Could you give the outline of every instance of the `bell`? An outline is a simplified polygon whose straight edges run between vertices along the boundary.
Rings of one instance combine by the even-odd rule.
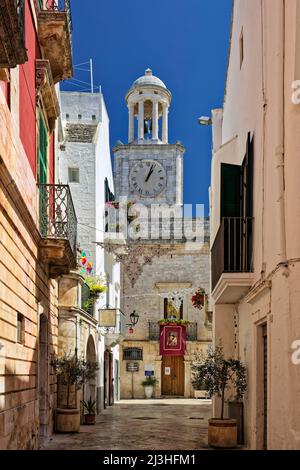
[[[144,134],[149,134],[150,130],[149,132],[149,124],[147,120],[144,120]]]

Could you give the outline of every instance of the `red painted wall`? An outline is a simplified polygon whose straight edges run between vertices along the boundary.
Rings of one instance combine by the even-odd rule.
[[[36,175],[36,107],[35,84],[35,60],[42,57],[41,56],[30,5],[29,4],[29,0],[25,0],[25,4],[26,46],[28,50],[28,61],[19,67],[20,75],[19,74],[20,84],[20,103],[19,107],[20,111],[20,137],[22,142],[34,175]]]

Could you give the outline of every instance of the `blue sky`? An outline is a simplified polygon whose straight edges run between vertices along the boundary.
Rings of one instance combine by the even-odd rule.
[[[228,52],[231,10],[231,0],[153,0],[149,1],[133,0],[85,0],[84,7],[82,0],[72,0],[73,34],[73,50],[74,64],[79,64],[92,58],[94,65],[94,85],[101,85],[110,118],[110,128],[111,148],[119,140],[127,143],[128,121],[128,113],[124,99],[125,94],[135,79],[144,74],[144,70],[150,67],[156,75],[166,83],[173,96],[169,117],[169,141],[173,143],[180,140],[186,148],[184,167],[184,203],[205,203],[205,213],[208,213],[208,189],[210,178],[211,140],[211,128],[200,127],[196,119],[201,115],[209,115],[211,109],[222,106]],[[89,74],[76,69],[75,78],[84,81],[89,81]],[[62,89],[81,90],[78,86],[65,82]]]

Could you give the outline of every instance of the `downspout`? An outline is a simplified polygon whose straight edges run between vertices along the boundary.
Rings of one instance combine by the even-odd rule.
[[[280,32],[277,41],[276,48],[278,52],[277,59],[277,66],[278,88],[277,92],[278,102],[277,132],[278,140],[275,150],[276,183],[276,197],[278,220],[279,224],[278,231],[278,245],[276,249],[277,253],[277,266],[282,265],[287,266],[286,243],[285,204],[285,199],[284,195],[285,187],[284,161],[285,149],[285,28],[285,12],[286,0],[282,0],[281,6],[282,8],[280,14],[281,23],[278,28]],[[266,271],[264,243],[264,224],[265,202],[265,149],[267,101],[265,74],[265,48],[264,33],[265,29],[264,18],[264,0],[261,0],[262,44],[262,72],[263,114],[263,197],[262,220],[262,279],[266,276]]]
[[[279,264],[283,264],[286,265],[287,260],[286,247],[286,234],[285,211],[285,173],[284,169],[285,151],[285,43],[286,45],[285,36],[285,16],[286,0],[282,0],[282,35],[281,40],[279,39],[278,44],[279,52],[278,59],[280,68],[278,76],[282,78],[279,84],[278,96],[282,93],[282,98],[279,109],[278,126],[278,136],[280,136],[280,140],[275,150],[276,165],[277,173],[277,199],[279,223],[279,237],[278,250]]]

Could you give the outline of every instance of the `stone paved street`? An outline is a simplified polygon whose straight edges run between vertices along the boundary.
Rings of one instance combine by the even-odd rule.
[[[211,414],[211,403],[207,400],[185,399],[162,399],[160,400],[122,400],[110,408],[105,410],[99,415],[95,426],[82,426],[78,434],[56,434],[42,448],[49,450],[68,450],[73,449],[92,450],[193,450],[207,448],[207,420]]]

